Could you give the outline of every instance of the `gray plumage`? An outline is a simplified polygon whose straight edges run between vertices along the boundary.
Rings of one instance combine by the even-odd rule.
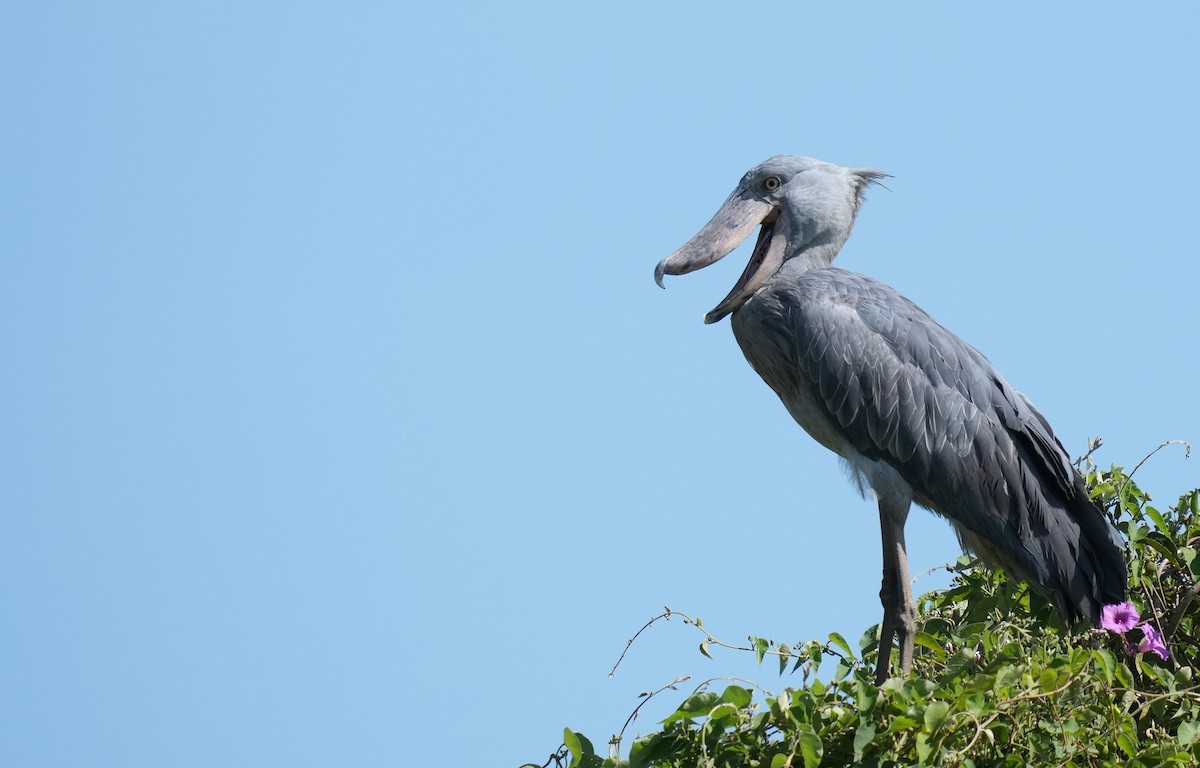
[[[950,520],[965,548],[1036,587],[1051,600],[1068,624],[1083,618],[1098,624],[1102,606],[1124,600],[1126,576],[1121,538],[1088,496],[1084,483],[1044,417],[978,352],[893,289],[869,277],[829,266],[849,235],[867,187],[883,175],[873,170],[844,168],[808,158],[778,156],[749,171],[711,222],[691,241],[659,264],[655,278],[694,271],[726,255],[759,224],[763,226],[749,264],[731,293],[705,319],[712,323],[731,313],[734,335],[747,359],[805,430],[844,460],[862,490],[871,489],[878,499],[884,540],[884,581],[879,680],[887,676],[892,635],[899,637],[901,671],[911,666],[914,613],[903,538],[903,524],[912,500]]]

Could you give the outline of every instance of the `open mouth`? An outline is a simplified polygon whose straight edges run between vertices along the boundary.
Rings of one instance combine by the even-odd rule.
[[[731,252],[747,239],[755,227],[759,227],[758,237],[749,261],[729,294],[704,318],[706,323],[714,323],[740,308],[782,265],[788,237],[788,218],[780,216],[780,208],[746,190],[739,188],[733,192],[705,227],[683,246],[660,262],[655,269],[655,280],[661,287],[663,274],[681,275],[706,267]]]
[[[750,258],[740,276],[731,290],[723,300],[705,316],[705,323],[710,324],[718,321],[739,307],[752,295],[754,291],[742,296],[753,280],[756,286],[755,291],[768,275],[764,275],[762,280],[754,280],[761,269],[768,254],[778,219],[778,210],[773,210],[763,221],[759,231],[758,237]]]
[[[704,320],[706,324],[715,323],[738,309],[758,291],[775,273],[781,267],[788,238],[787,226],[781,222],[777,208],[773,209],[762,222],[756,243],[749,261],[729,294],[712,310],[706,314]]]

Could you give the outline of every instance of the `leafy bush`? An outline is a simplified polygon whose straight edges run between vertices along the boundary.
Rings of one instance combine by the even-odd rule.
[[[567,728],[563,746],[543,765],[576,768],[640,768],[644,766],[784,767],[862,766],[1193,765],[1200,763],[1200,683],[1194,671],[1200,660],[1200,608],[1194,599],[1200,590],[1200,511],[1197,490],[1186,494],[1166,512],[1162,512],[1120,467],[1099,472],[1087,456],[1083,468],[1093,496],[1129,540],[1130,601],[1140,615],[1139,628],[1120,633],[1098,629],[1066,630],[1050,605],[1023,585],[960,557],[949,589],[924,594],[918,601],[917,649],[912,676],[874,685],[878,627],[870,628],[855,649],[840,635],[795,647],[755,637],[741,650],[778,659],[781,670],[801,675],[801,684],[775,693],[711,681],[701,684],[655,732],[634,740],[625,759],[619,756],[622,737],[613,737],[607,758],[597,755],[589,739]],[[715,639],[699,622],[669,610],[649,623],[679,615],[703,634],[702,653],[714,646],[735,647]],[[1150,640],[1159,633],[1170,653],[1162,660]],[[834,667],[824,682],[816,673]]]

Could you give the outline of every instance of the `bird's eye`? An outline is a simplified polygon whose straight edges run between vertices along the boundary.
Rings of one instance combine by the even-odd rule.
[[[775,192],[781,185],[781,180],[777,177],[772,176],[767,178],[764,182],[765,189],[769,192]]]

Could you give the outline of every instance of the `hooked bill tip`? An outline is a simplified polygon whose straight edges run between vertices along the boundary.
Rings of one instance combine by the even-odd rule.
[[[718,322],[724,318],[729,313],[729,309],[722,309],[722,307],[718,307],[705,314],[703,319],[705,324],[713,324]]]
[[[663,277],[665,273],[665,264],[666,258],[657,264],[655,268],[654,275],[655,281],[658,287],[665,289],[665,286],[663,281]]]

